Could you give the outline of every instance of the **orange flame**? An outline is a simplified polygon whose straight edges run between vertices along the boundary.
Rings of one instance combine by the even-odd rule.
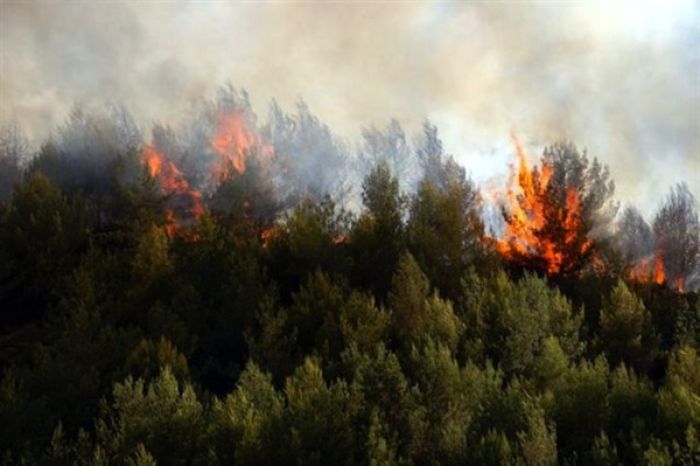
[[[141,163],[147,167],[151,177],[157,179],[162,190],[167,193],[185,191],[189,189],[189,185],[178,168],[171,161],[167,160],[163,153],[159,151],[153,146],[145,146],[141,155]]]
[[[666,283],[666,279],[663,258],[663,251],[661,247],[658,247],[654,255],[649,257],[644,258],[637,262],[631,269],[628,274],[630,280],[640,283],[654,283],[660,285]]]
[[[685,293],[685,277],[681,274],[671,277],[667,277],[666,273],[666,269],[664,261],[664,252],[662,246],[658,246],[655,253],[640,260],[632,266],[628,273],[628,278],[632,281],[639,283],[663,285],[667,285],[671,286],[680,293]]]
[[[508,210],[504,237],[496,242],[497,250],[507,259],[528,258],[542,262],[545,270],[548,274],[557,274],[568,269],[572,257],[584,255],[592,247],[592,241],[582,236],[582,218],[580,197],[575,187],[571,186],[567,187],[564,205],[558,207],[547,192],[553,171],[553,167],[545,162],[539,171],[536,167],[530,168],[527,161],[527,155],[516,135],[512,134],[517,156],[517,171],[512,171],[506,196]],[[555,234],[547,233],[553,226],[562,231]]]
[[[189,184],[175,164],[166,158],[164,154],[153,146],[146,145],[141,154],[141,163],[147,167],[150,176],[158,180],[161,190],[166,194],[173,195],[170,204],[177,204],[177,208],[170,208],[166,213],[166,233],[172,237],[179,228],[201,216],[204,211],[201,192],[191,189]]]
[[[260,234],[260,238],[263,249],[267,249],[269,244],[277,234],[277,230],[273,227],[271,227],[264,229]]]
[[[666,279],[664,270],[663,255],[661,248],[658,248],[656,254],[654,271],[653,275],[653,279],[655,283],[660,284],[665,283]]]
[[[219,115],[217,122],[217,131],[211,142],[211,146],[220,158],[219,162],[213,166],[213,175],[220,180],[228,179],[234,173],[241,174],[245,173],[247,157],[252,155],[253,150],[257,150],[257,156],[266,158],[273,154],[273,147],[263,142],[261,137],[254,132],[246,121],[243,112],[233,112]]]

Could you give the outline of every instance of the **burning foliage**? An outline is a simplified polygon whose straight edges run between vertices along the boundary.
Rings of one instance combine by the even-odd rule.
[[[170,236],[190,230],[206,210],[232,228],[245,223],[267,244],[270,229],[306,198],[322,201],[327,196],[354,213],[362,202],[359,193],[362,177],[379,162],[388,164],[391,175],[397,177],[401,196],[429,192],[427,181],[455,212],[443,216],[427,215],[420,231],[445,230],[463,217],[465,225],[456,227],[449,242],[438,233],[435,243],[452,250],[420,260],[422,268],[441,270],[454,266],[453,295],[460,289],[461,270],[478,255],[462,253],[464,237],[492,249],[514,269],[536,270],[551,277],[595,271],[600,274],[619,275],[633,282],[665,284],[681,291],[698,286],[698,224],[694,201],[687,187],[678,185],[650,227],[638,213],[625,212],[614,230],[615,203],[610,200],[615,188],[605,167],[569,143],[558,143],[545,149],[537,164],[532,161],[514,134],[515,160],[506,188],[493,195],[498,205],[498,220],[484,218],[484,198],[455,159],[444,151],[435,126],[425,121],[421,137],[411,141],[395,119],[385,129],[365,128],[361,145],[354,147],[336,137],[302,102],[293,113],[287,114],[273,101],[266,122],[259,123],[245,92],[228,86],[221,89],[216,99],[195,107],[179,128],[154,126],[150,142],[143,141],[140,130],[123,107],[115,106],[95,115],[77,107],[29,166],[29,171],[42,171],[68,195],[83,194],[99,220],[110,216],[104,212],[110,201],[110,186],[134,187],[143,171],[156,181],[164,199],[167,232]],[[397,213],[398,225],[405,224],[414,205],[408,201]],[[500,220],[503,229],[485,236],[482,222],[495,228]],[[624,266],[616,263],[615,253],[623,258]]]
[[[247,105],[232,98],[221,100],[210,118],[214,123],[206,131],[205,136],[208,142],[189,147],[189,153],[207,153],[212,161],[207,176],[199,179],[199,189],[195,189],[175,161],[194,168],[191,178],[196,179],[198,164],[189,163],[188,150],[182,149],[171,132],[162,128],[154,129],[154,144],[144,146],[140,159],[150,176],[158,181],[161,191],[168,196],[166,229],[171,236],[182,228],[192,226],[205,210],[205,204],[216,213],[226,215],[233,210],[244,212],[253,212],[263,199],[270,199],[274,194],[272,188],[263,194],[262,188],[269,173],[265,173],[274,154],[274,146],[266,143],[255,127]],[[157,142],[162,142],[165,149],[157,146]]]
[[[595,159],[590,168],[585,154],[581,155],[573,145],[562,143],[547,149],[542,158],[540,167],[529,167],[527,154],[517,137],[513,133],[513,140],[516,149],[517,167],[513,167],[505,197],[505,202],[502,208],[505,225],[503,237],[496,240],[496,248],[502,256],[513,263],[543,271],[550,275],[565,274],[579,270],[592,260],[595,222],[609,217],[602,215],[602,211],[615,186],[607,180],[608,174]]]
[[[147,145],[143,150],[141,156],[141,162],[146,168],[150,176],[158,181],[160,188],[168,197],[168,204],[166,230],[171,237],[179,229],[185,226],[191,226],[204,211],[201,192],[190,187],[189,183],[174,163],[166,158],[163,152],[153,146]]]
[[[492,464],[513,452],[506,462],[584,464],[594,462],[600,445],[636,464],[673,450],[678,465],[696,445],[691,406],[697,393],[700,307],[697,290],[700,232],[695,200],[684,185],[674,188],[650,227],[639,213],[628,208],[612,234],[612,185],[604,168],[568,143],[547,148],[534,166],[516,139],[517,164],[500,199],[505,222],[502,237],[484,234],[481,194],[454,158],[444,152],[435,127],[426,123],[422,142],[409,146],[398,124],[365,134],[365,156],[377,163],[363,177],[360,210],[322,194],[345,175],[342,148],[323,124],[303,112],[291,117],[279,114],[260,129],[242,97],[205,109],[184,132],[155,127],[151,141],[121,150],[117,142],[121,125],[106,125],[77,114],[57,144],[45,147],[7,203],[0,202],[0,351],[4,372],[0,381],[0,418],[7,427],[0,438],[4,458],[30,464],[79,464],[89,455],[127,464],[135,457],[162,464],[195,463],[313,463],[322,457],[332,464],[387,451],[414,464]],[[402,191],[400,155],[415,157],[417,190]],[[612,421],[630,419],[628,399],[641,400],[632,423]],[[446,419],[459,441],[443,438]],[[662,449],[641,451],[642,441]]]
[[[517,137],[513,135],[517,159],[502,199],[502,212],[505,223],[503,235],[495,240],[496,250],[510,263],[518,267],[540,270],[551,276],[577,272],[589,266],[599,273],[607,273],[606,263],[598,247],[610,241],[611,221],[618,207],[607,201],[615,189],[607,171],[595,160],[589,165],[586,154],[580,154],[574,146],[569,144],[557,144],[545,150],[539,167],[529,165],[527,154]],[[671,192],[665,204],[654,218],[653,230],[634,208],[628,207],[623,213],[611,241],[627,264],[626,278],[633,282],[666,285],[682,292],[688,288],[688,282],[697,282],[700,263],[700,226],[693,196],[684,184],[679,184]]]
[[[500,201],[505,226],[500,237],[490,239],[498,253],[512,266],[538,270],[550,276],[567,275],[591,268],[599,273],[606,273],[606,260],[597,247],[606,240],[617,205],[609,201],[614,189],[608,171],[595,160],[590,164],[587,156],[570,143],[558,143],[544,150],[539,165],[531,165],[522,143],[512,134],[516,158],[506,190],[496,196]],[[155,145],[145,145],[140,158],[150,176],[158,180],[162,192],[168,195],[167,231],[171,235],[182,228],[192,226],[208,205],[213,212],[228,218],[230,223],[239,223],[244,219],[253,220],[261,233],[263,243],[268,244],[272,225],[285,203],[279,200],[280,192],[291,193],[274,182],[287,175],[292,179],[296,163],[289,152],[300,135],[291,117],[285,117],[277,107],[273,107],[276,123],[259,132],[248,107],[234,99],[226,105],[217,107],[211,119],[214,123],[209,133],[208,142],[199,148],[212,154],[208,179],[199,185],[209,186],[207,196],[193,187],[174,161],[179,154],[171,156]],[[693,208],[684,197],[686,193],[679,188],[673,206],[665,208],[664,219],[657,219],[653,233],[638,213],[625,210],[616,245],[629,264],[627,279],[642,283],[668,284],[679,290],[685,290],[687,279],[697,266],[676,258],[686,253],[677,251],[671,254],[677,259],[669,259],[666,249],[672,248],[669,240],[675,233],[666,226],[672,219],[684,218],[685,237],[693,237],[693,218],[686,218]],[[416,162],[422,165],[426,180],[441,190],[454,179],[465,179],[464,170],[448,157],[444,163],[433,161],[430,154],[442,154],[442,147],[434,126],[425,124],[426,141],[416,150]],[[302,113],[299,121],[313,128],[317,121]],[[266,142],[268,138],[278,139],[283,148],[279,153],[273,144]],[[679,238],[679,244],[689,244],[688,238]],[[624,229],[627,239],[619,240]],[[188,160],[180,154],[179,158],[183,163]],[[331,146],[330,137],[323,137]],[[287,133],[287,143],[281,135]]]
[[[629,272],[629,276],[630,280],[641,283],[653,283],[661,285],[666,283],[666,277],[664,268],[663,253],[662,249],[658,248],[655,254],[649,257],[646,257],[633,264]]]
[[[687,185],[682,182],[673,187],[664,204],[655,217],[653,224],[653,228],[659,247],[663,252],[664,268],[667,279],[677,289],[684,290],[690,286],[696,288],[700,273],[700,223],[695,200]]]
[[[235,174],[244,174],[246,169],[246,159],[254,153],[262,160],[268,160],[274,153],[274,147],[263,142],[262,138],[256,133],[245,120],[245,116],[241,111],[228,112],[218,116],[216,133],[210,144],[221,160],[214,165],[213,174],[220,181],[226,180]]]
[[[697,285],[700,272],[700,225],[694,199],[687,186],[681,183],[672,189],[664,204],[656,215],[653,221],[653,228],[648,225],[641,215],[633,208],[626,209],[620,222],[617,233],[617,247],[631,265],[628,274],[630,280],[640,283],[654,283],[660,285],[666,284],[675,289],[682,292]]]

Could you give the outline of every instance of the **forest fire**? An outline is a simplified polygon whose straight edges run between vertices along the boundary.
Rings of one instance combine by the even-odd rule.
[[[644,258],[637,262],[632,268],[629,273],[630,280],[641,283],[653,283],[661,285],[666,282],[663,259],[663,253],[661,248],[657,248],[656,252],[653,256]]]
[[[657,247],[656,252],[651,256],[643,258],[633,265],[628,273],[628,277],[631,281],[643,284],[669,285],[681,293],[685,292],[686,277],[682,274],[678,274],[674,276],[667,276],[663,247]]]
[[[213,167],[213,174],[219,181],[227,179],[234,173],[241,174],[245,172],[247,158],[254,153],[262,159],[267,159],[274,153],[273,146],[263,142],[262,138],[251,129],[242,112],[232,112],[220,115],[217,120],[217,131],[211,142],[211,146],[220,159]]]
[[[144,147],[141,156],[141,163],[148,168],[149,175],[153,178],[157,179],[162,190],[167,193],[187,191],[189,186],[179,169],[170,161],[166,158],[164,154],[153,146],[148,145]]]
[[[536,263],[551,275],[572,270],[580,258],[588,252],[592,245],[592,241],[586,237],[582,217],[580,196],[575,186],[567,186],[563,202],[557,200],[555,189],[550,189],[550,183],[554,170],[553,166],[543,161],[541,169],[529,167],[525,151],[517,137],[513,133],[512,138],[516,149],[517,167],[511,174],[506,195],[506,205],[502,207],[506,222],[504,236],[496,242],[498,252],[510,261]]]
[[[201,193],[197,190],[191,188],[188,182],[174,163],[166,158],[164,154],[153,146],[146,145],[141,154],[141,162],[148,170],[150,176],[158,181],[163,193],[171,196],[168,203],[166,230],[169,236],[173,236],[178,229],[190,224],[204,212]]]
[[[216,157],[210,173],[216,185],[230,179],[235,175],[244,175],[250,161],[249,157],[255,157],[256,161],[267,161],[274,153],[273,146],[265,143],[260,135],[253,129],[253,125],[248,122],[243,112],[235,111],[218,114],[213,134],[207,145]],[[146,145],[141,154],[141,162],[148,170],[149,175],[158,181],[162,192],[170,197],[167,202],[167,231],[170,236],[182,228],[191,226],[204,210],[202,194],[199,190],[192,187],[182,172],[174,162],[168,158],[164,152],[153,145]],[[246,209],[250,205],[247,199],[243,204]]]

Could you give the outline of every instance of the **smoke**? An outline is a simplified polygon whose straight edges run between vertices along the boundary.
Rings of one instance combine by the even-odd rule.
[[[619,198],[653,211],[659,205],[658,194],[679,180],[685,180],[696,197],[700,197],[700,60],[698,36],[699,13],[695,2],[615,4],[582,2],[502,3],[353,3],[103,2],[1,2],[0,83],[1,120],[18,119],[34,140],[43,139],[63,121],[75,102],[89,105],[111,100],[124,103],[146,135],[155,121],[170,124],[180,121],[196,102],[211,98],[222,83],[230,81],[249,90],[256,113],[264,115],[273,97],[285,108],[292,108],[301,96],[316,116],[343,137],[357,141],[363,128],[384,127],[395,116],[410,135],[419,133],[425,117],[439,126],[446,152],[454,154],[480,184],[505,174],[512,153],[507,134],[515,128],[535,154],[547,143],[563,137],[572,139],[610,166]]]

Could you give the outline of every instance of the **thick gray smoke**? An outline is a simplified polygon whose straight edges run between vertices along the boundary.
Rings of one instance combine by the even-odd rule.
[[[563,137],[571,139],[610,166],[620,201],[633,201],[647,215],[659,206],[658,194],[682,179],[696,197],[700,197],[700,117],[698,7],[693,1],[487,3],[417,2],[328,3],[130,2],[18,2],[3,0],[0,4],[0,96],[2,121],[17,119],[34,141],[42,140],[62,122],[74,104],[95,105],[110,99],[125,103],[145,135],[155,122],[175,126],[196,102],[214,97],[219,84],[229,81],[249,89],[258,115],[265,115],[271,98],[277,98],[282,108],[289,109],[302,97],[317,116],[339,135],[332,140],[324,136],[331,155],[328,163],[346,156],[339,139],[357,141],[363,128],[372,141],[372,126],[383,130],[392,117],[398,118],[407,135],[421,134],[421,124],[427,117],[439,127],[445,146],[479,183],[504,175],[513,152],[507,135],[515,128],[535,156],[548,143]],[[311,123],[306,130],[322,137],[323,124]],[[305,141],[300,132],[290,139],[290,148]],[[335,182],[329,173],[314,190]],[[383,150],[369,141],[368,151]],[[303,121],[303,107],[296,117]]]

